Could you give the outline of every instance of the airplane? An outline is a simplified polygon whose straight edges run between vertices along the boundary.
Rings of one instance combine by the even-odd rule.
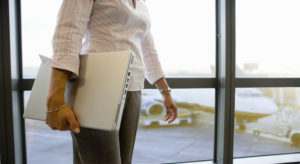
[[[212,114],[216,113],[215,112],[215,94],[214,90],[210,89],[172,89],[172,98],[178,109],[178,114],[177,118],[170,124],[162,120],[165,114],[165,108],[163,104],[163,100],[161,94],[156,90],[143,90],[141,112],[142,115],[141,122],[142,126],[150,126],[154,124],[159,125],[171,125],[178,124],[178,125],[183,123],[188,124],[192,124],[193,115],[199,114],[204,112]],[[239,130],[245,130],[245,124],[250,122],[254,122],[261,118],[269,116],[279,111],[279,109],[274,101],[270,98],[266,97],[260,89],[254,88],[236,88],[235,105],[235,121],[239,128]]]
[[[215,112],[215,94],[214,90],[210,89],[175,89],[171,91],[173,100],[178,108],[178,114],[177,119],[175,119],[173,123],[169,124],[161,119],[160,119],[162,115],[165,115],[165,111],[162,98],[159,92],[154,90],[147,90],[143,93],[142,104],[142,113],[141,124],[145,126],[149,126],[153,124],[162,125],[187,124],[192,124],[194,116],[200,113],[204,114],[203,112],[214,114]],[[277,112],[280,109],[272,99],[268,97],[263,95],[263,91],[257,88],[236,88],[235,101],[235,123],[237,126],[238,130],[242,131],[246,130],[245,124],[251,122],[255,122],[259,119],[269,116]],[[247,76],[248,74],[238,66],[236,68],[236,73],[240,76]],[[215,66],[210,66],[211,71],[211,75],[215,75]],[[255,73],[255,76],[263,76],[263,75]],[[213,118],[209,121],[213,124]],[[146,116],[152,116],[147,118],[145,118]]]
[[[269,90],[262,88],[236,88],[235,93],[235,129],[238,131],[243,131],[264,137],[279,140],[300,148],[300,127],[298,126],[300,122],[300,110],[293,103],[288,105],[284,104],[281,104],[274,99],[274,95],[270,95]],[[142,105],[142,110],[140,124],[145,127],[153,127],[153,125],[165,126],[186,124],[190,125],[194,122],[195,116],[203,115],[200,120],[205,119],[204,123],[214,124],[215,104],[215,94],[214,89],[202,89],[197,88],[193,89],[172,89],[172,96],[175,103],[178,108],[178,117],[170,124],[163,120],[165,114],[165,110],[162,97],[158,90],[143,90]],[[242,76],[247,76],[242,70],[238,68],[237,71]],[[257,75],[261,77],[266,75]]]

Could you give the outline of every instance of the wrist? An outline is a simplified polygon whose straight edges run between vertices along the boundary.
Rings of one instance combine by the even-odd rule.
[[[171,95],[170,91],[167,91],[163,93],[162,92],[162,96],[165,98],[170,98],[171,96]]]
[[[51,114],[60,110],[64,108],[67,104],[64,104],[60,106],[52,109],[48,109],[46,112],[46,114]]]
[[[160,89],[159,90],[161,94],[165,93],[166,92],[171,92],[171,88],[167,86],[166,88]]]
[[[55,95],[51,96],[47,97],[47,106],[48,110],[50,110],[54,108],[56,108],[64,104],[65,104],[64,97],[65,96],[60,96],[58,95],[54,96]]]
[[[164,98],[172,97],[171,96],[171,88],[169,87],[163,89],[159,89],[160,92]]]

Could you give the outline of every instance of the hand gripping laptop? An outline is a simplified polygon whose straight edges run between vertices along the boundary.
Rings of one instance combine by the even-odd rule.
[[[72,79],[68,79],[65,91],[65,102],[72,108],[81,127],[91,128],[112,131],[119,131],[128,87],[128,83],[132,66],[134,55],[131,51],[124,51],[105,52],[97,53],[92,53],[79,55],[80,57],[79,77]],[[41,63],[38,74],[34,82],[32,89],[23,117],[29,119],[42,120],[43,122],[46,118],[46,102],[50,83],[51,67],[43,63]]]

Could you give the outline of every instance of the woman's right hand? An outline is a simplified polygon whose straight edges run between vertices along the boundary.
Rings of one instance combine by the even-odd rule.
[[[78,133],[80,132],[79,125],[77,121],[74,113],[72,109],[67,105],[65,107],[57,111],[50,113],[48,113],[46,118],[46,122],[49,127],[54,130],[71,130],[76,133]]]
[[[55,68],[52,69],[52,70],[50,82],[49,91],[47,99],[47,109],[48,111],[52,111],[56,109],[62,105],[66,105],[63,108],[53,112],[47,112],[47,116],[45,121],[50,128],[54,130],[71,130],[76,133],[80,133],[79,124],[72,109],[67,105],[65,103],[64,92],[65,94],[65,88],[70,72],[66,70]]]

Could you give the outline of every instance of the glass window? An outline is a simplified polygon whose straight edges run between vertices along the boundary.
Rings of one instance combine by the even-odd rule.
[[[133,155],[133,163],[150,163],[173,162],[180,162],[206,160],[213,160],[214,134],[214,107],[215,101],[214,97],[215,93],[214,89],[172,89],[173,98],[178,108],[178,115],[176,120],[171,125],[161,119],[165,116],[165,110],[163,104],[163,100],[158,90],[148,89],[142,91],[142,104],[141,111]],[[69,131],[62,131],[52,130],[46,125],[44,121],[38,121],[26,119],[25,125],[26,131],[27,157],[28,163],[33,164],[45,163],[46,158],[48,163],[72,163],[72,139]],[[26,91],[24,95],[25,103],[26,104],[31,91]],[[55,153],[55,158],[48,158],[54,155]]]
[[[169,77],[210,77],[215,76],[215,1],[209,0],[191,0],[183,5],[182,0],[153,0],[146,1],[151,16],[152,26],[152,30],[156,47],[164,70]],[[22,21],[23,67],[23,74],[25,78],[33,78],[37,75],[38,68],[41,62],[38,54],[42,54],[51,57],[52,55],[52,48],[51,41],[54,31],[56,23],[56,19],[62,0],[43,1],[35,0],[22,0]],[[38,6],[33,11],[32,6]]]
[[[133,163],[172,163],[205,160],[213,160],[214,136],[215,89],[173,89],[172,92],[173,98],[178,108],[178,114],[177,118],[173,123],[169,124],[165,121],[162,120],[165,115],[165,111],[162,97],[157,89],[145,89],[142,93],[142,107],[133,155]]]
[[[34,78],[37,74],[39,66],[41,62],[40,58],[39,58],[38,54],[41,54],[50,57],[52,56],[52,46],[51,42],[55,27],[56,23],[56,19],[62,0],[21,0],[21,11],[22,35],[23,71],[23,78]]]
[[[167,74],[168,77],[215,77],[215,1],[211,0],[190,0],[186,2],[183,0],[147,0],[146,2],[149,9],[152,25],[151,29],[155,43],[163,68]]]
[[[32,164],[42,164],[65,163],[65,164],[69,163],[71,164],[73,160],[72,147],[72,141],[70,131],[55,131],[48,127],[48,126],[44,121],[40,121],[28,119],[25,119],[26,146],[27,150],[27,163]],[[25,107],[30,95],[30,91],[26,91],[24,94],[24,99]]]
[[[236,3],[236,56],[237,62],[236,75],[239,77],[299,77],[300,73],[300,66],[298,60],[295,60],[300,53],[299,45],[300,31],[300,22],[298,21],[300,13],[299,7],[300,5],[300,0],[237,0]]]
[[[300,129],[299,125],[300,115],[300,88],[237,88],[236,90],[235,119],[234,151],[234,157],[238,157],[253,156],[286,153],[291,153],[300,152]]]

